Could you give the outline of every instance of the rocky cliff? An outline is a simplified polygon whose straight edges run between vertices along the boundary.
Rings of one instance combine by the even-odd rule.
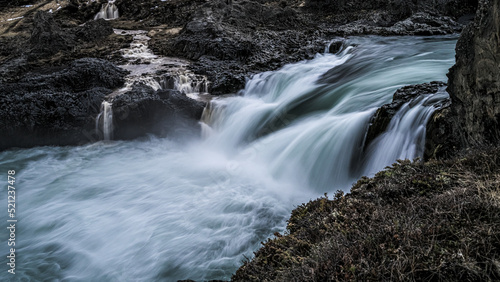
[[[452,100],[451,110],[458,122],[456,126],[457,132],[461,132],[461,141],[466,144],[473,145],[484,143],[498,143],[500,139],[500,0],[484,0],[477,12],[476,20],[464,30],[457,44],[456,51],[456,64],[450,69],[448,90]]]
[[[450,70],[448,74],[449,81],[447,90],[450,95],[452,103],[449,108],[436,112],[428,125],[427,156],[434,156],[438,157],[450,154],[460,148],[493,144],[497,144],[500,140],[500,0],[485,0],[480,2],[475,21],[466,27],[462,33],[456,47],[456,63]]]

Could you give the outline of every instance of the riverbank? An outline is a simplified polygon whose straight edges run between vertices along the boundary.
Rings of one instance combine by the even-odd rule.
[[[457,44],[456,63],[448,74],[451,100],[443,103],[427,124],[426,158],[441,158],[423,162],[400,161],[371,178],[362,178],[353,186],[349,194],[338,193],[331,199],[324,197],[299,206],[293,211],[284,234],[275,233],[275,238],[267,240],[251,260],[247,260],[232,278],[232,281],[334,281],[338,280],[443,281],[495,281],[500,279],[500,196],[500,151],[498,147],[500,110],[495,99],[500,93],[500,66],[497,61],[500,56],[498,33],[500,29],[500,1],[481,1],[474,23],[470,24],[462,34]],[[377,117],[383,117],[390,112],[394,102],[379,109]],[[418,87],[407,87],[408,92],[419,92]]]
[[[323,197],[297,207],[292,213],[285,234],[275,234],[275,238],[267,240],[250,261],[246,261],[233,277],[231,281],[334,281],[338,280],[443,281],[494,281],[500,279],[500,204],[500,149],[494,147],[471,151],[450,160],[412,163],[408,161],[401,161],[371,178],[363,178],[356,183],[348,194],[338,193],[328,198]]]
[[[19,1],[0,10],[0,127],[5,134],[0,143],[5,170],[19,170],[21,198],[27,204],[19,234],[26,246],[19,255],[26,268],[18,270],[29,279],[61,279],[80,276],[87,280],[113,280],[144,279],[157,280],[229,278],[238,266],[239,259],[257,249],[260,241],[283,228],[293,204],[338,188],[347,190],[356,178],[378,171],[398,158],[425,156],[429,163],[402,161],[370,178],[359,179],[349,194],[314,200],[293,210],[286,232],[269,241],[233,275],[233,281],[356,280],[499,280],[499,148],[490,144],[500,141],[498,95],[499,0],[483,1],[474,23],[465,30],[457,46],[457,63],[448,77],[451,100],[444,98],[445,82],[400,86],[446,79],[445,71],[453,62],[453,44],[428,37],[411,36],[459,33],[475,9],[476,1],[419,1],[419,5],[400,1],[354,1],[332,4],[333,1],[146,1],[118,0],[113,3],[73,1]],[[192,88],[185,76],[171,77],[167,70],[181,66],[195,77],[202,77],[203,92],[214,94],[238,94],[251,75],[259,73],[246,87],[247,96],[236,95],[214,106],[212,139],[200,140],[200,124],[204,103],[191,100],[185,91],[173,89],[176,82]],[[403,38],[362,38],[353,44],[344,38],[353,35],[410,35]],[[401,131],[389,126],[396,114],[413,117]],[[111,140],[113,126],[115,137],[135,141],[97,142],[104,136]],[[409,142],[382,135],[392,128],[393,136],[403,135]],[[309,58],[274,73],[261,73]],[[49,145],[74,145],[96,142],[82,146],[54,147]],[[371,149],[369,140],[381,141]],[[164,56],[180,58],[168,62]],[[98,15],[112,18],[94,20]],[[150,133],[167,138],[148,137]],[[136,269],[137,260],[145,265]],[[36,147],[24,150],[11,147]],[[128,64],[127,70],[116,66]]]

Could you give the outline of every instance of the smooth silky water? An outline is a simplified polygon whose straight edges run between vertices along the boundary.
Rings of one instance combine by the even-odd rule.
[[[229,279],[245,257],[250,258],[261,242],[276,232],[283,232],[291,210],[301,203],[340,189],[346,191],[361,175],[371,175],[400,158],[421,157],[426,122],[433,109],[432,104],[447,96],[443,94],[405,105],[389,125],[389,130],[365,148],[363,141],[370,118],[379,106],[390,101],[395,90],[405,85],[446,79],[447,69],[453,65],[456,37],[362,37],[349,40],[355,47],[348,47],[338,54],[318,54],[315,59],[285,66],[279,71],[260,74],[249,80],[241,96],[215,100],[204,114],[204,138],[197,139],[173,136],[165,139],[150,137],[132,141],[108,141],[73,147],[44,147],[8,150],[0,153],[0,171],[4,172],[6,186],[7,170],[16,170],[16,208],[18,221],[16,232],[16,276],[7,273],[7,266],[0,274],[0,280],[103,281],[138,281],[190,279],[198,280]],[[0,237],[5,239],[2,255],[7,256],[8,229],[0,228]],[[0,196],[2,203],[7,203],[6,189]],[[0,216],[6,226],[7,214],[6,209]]]

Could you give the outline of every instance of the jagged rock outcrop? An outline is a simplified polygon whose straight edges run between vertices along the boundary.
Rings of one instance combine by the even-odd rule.
[[[95,127],[95,118],[99,112],[101,103],[105,96],[111,93],[113,88],[121,86],[124,82],[125,71],[104,60],[85,58],[72,62],[69,66],[57,68],[51,71],[46,69],[44,73],[31,73],[26,75],[16,83],[6,83],[0,84],[0,129],[4,135],[0,139],[0,150],[12,147],[28,147],[44,145],[70,145],[90,142],[96,140],[94,135]]]
[[[132,39],[132,36],[114,34],[113,29],[109,21],[102,20],[90,21],[78,25],[72,20],[66,19],[58,13],[51,13],[33,8],[17,8],[27,10],[25,18],[21,19],[13,28],[2,29],[6,34],[0,34],[0,82],[15,82],[28,72],[43,68],[58,66],[63,67],[76,59],[92,57],[105,59],[120,63],[123,59],[117,51],[121,48],[127,47]],[[59,10],[66,12],[69,7]],[[40,7],[45,4],[39,3]]]
[[[64,32],[60,25],[56,23],[51,13],[39,11],[34,15],[34,26],[29,41],[31,50],[30,51],[30,57],[49,56],[54,54],[62,50],[70,50],[75,44],[75,38],[74,34]]]
[[[448,87],[452,103],[449,108],[435,113],[431,119],[428,128],[426,151],[426,155],[439,157],[448,155],[458,148],[498,143],[500,139],[500,0],[481,0],[476,16],[475,21],[465,28],[458,41],[456,49],[456,64],[450,69]]]
[[[34,17],[33,30],[29,39],[30,49],[27,56],[32,60],[39,59],[43,59],[51,56],[61,51],[68,53],[72,53],[83,45],[88,45],[97,42],[102,41],[112,34],[113,30],[110,24],[106,21],[102,19],[87,22],[84,25],[64,28],[54,18],[53,13],[38,11]]]
[[[462,34],[457,44],[456,64],[450,69],[448,90],[452,100],[452,112],[458,119],[458,128],[463,134],[463,142],[473,145],[488,142],[500,142],[500,0],[483,0],[478,10],[474,23],[467,27]]]
[[[308,8],[313,9],[319,12],[328,13],[337,13],[346,14],[352,16],[359,16],[367,11],[377,11],[378,15],[379,21],[383,22],[398,21],[408,17],[413,13],[421,11],[429,11],[436,14],[458,17],[468,13],[473,13],[477,6],[477,0],[453,0],[449,1],[445,0],[423,0],[417,1],[395,0],[379,0],[375,1],[369,0],[352,0],[348,1],[336,0],[306,0],[304,5]]]
[[[457,22],[450,17],[433,15],[424,12],[420,12],[414,14],[403,20],[397,22],[391,26],[381,26],[376,24],[372,21],[366,20],[359,20],[346,24],[334,29],[335,33],[346,35],[361,35],[365,34],[386,35],[442,35],[456,33],[462,31],[463,25]]]

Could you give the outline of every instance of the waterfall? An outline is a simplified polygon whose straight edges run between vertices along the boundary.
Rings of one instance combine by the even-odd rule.
[[[113,137],[113,118],[112,103],[105,101],[103,101],[101,105],[101,110],[99,114],[96,119],[96,134],[101,137],[102,137],[103,140],[111,140]]]
[[[390,163],[397,159],[407,159],[411,160],[423,157],[425,143],[426,125],[428,121],[435,109],[434,105],[449,97],[443,86],[436,94],[430,95],[420,96],[402,106],[391,120],[387,128],[386,132],[377,137],[368,147],[366,155],[366,161],[364,170],[366,174],[371,175],[379,171],[381,167]]]
[[[115,0],[111,0],[107,3],[102,5],[101,10],[95,15],[94,20],[101,19],[109,20],[118,18],[119,16],[119,12],[117,6],[114,4]]]
[[[250,257],[274,232],[284,232],[293,207],[327,193],[331,196],[339,189],[347,192],[362,175],[370,175],[401,158],[421,157],[426,123],[434,108],[433,104],[447,96],[445,92],[422,96],[402,106],[387,127],[387,131],[365,145],[365,135],[373,115],[380,106],[391,102],[396,90],[406,85],[446,79],[447,70],[454,64],[456,40],[458,35],[423,37],[351,37],[340,52],[317,55],[314,59],[287,65],[276,71],[258,74],[249,79],[240,96],[214,97],[202,114],[205,138],[179,138],[175,133],[165,138],[150,137],[122,142],[101,142],[79,146],[50,146],[0,151],[0,172],[19,168],[18,190],[22,192],[23,212],[19,236],[22,240],[22,279],[30,281],[69,280],[94,281],[174,281],[190,279],[196,281],[229,280],[245,257]],[[169,58],[156,57],[145,63],[127,65],[132,72],[128,82],[143,76],[154,77],[161,87],[174,90],[177,74],[186,74],[182,66],[187,62]],[[112,98],[108,96],[95,123],[96,130],[102,139],[107,136],[112,139]],[[13,280],[5,270],[0,276],[0,281]],[[0,200],[7,201],[7,193],[2,193]],[[191,80],[197,79],[188,73]]]
[[[439,69],[438,64],[452,64],[453,60],[434,59],[430,54],[418,58],[420,45],[410,52],[403,44],[392,44],[390,52],[384,41],[366,44],[369,39],[359,39],[336,54],[318,54],[315,59],[286,66],[277,71],[258,74],[248,81],[240,97],[213,100],[205,110],[201,121],[210,126],[215,132],[208,137],[207,142],[231,152],[247,151],[260,161],[267,164],[274,177],[283,181],[293,181],[307,187],[313,187],[321,192],[326,187],[347,188],[363,175],[369,176],[400,159],[412,159],[423,156],[426,123],[434,110],[434,105],[447,97],[445,93],[430,96],[404,105],[393,119],[386,132],[369,145],[368,150],[363,149],[370,120],[377,109],[384,104],[391,102],[393,93],[401,86],[433,80],[433,68]],[[426,64],[429,70],[422,73],[415,73],[414,69]]]

